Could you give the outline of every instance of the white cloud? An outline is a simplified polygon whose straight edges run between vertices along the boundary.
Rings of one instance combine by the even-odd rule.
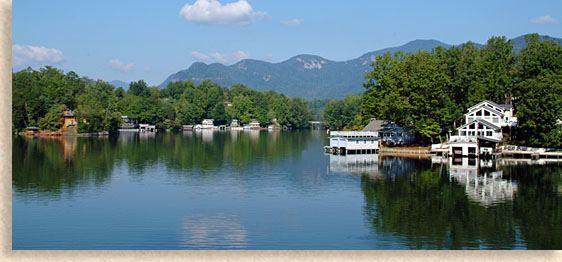
[[[216,24],[220,25],[233,24],[238,24],[243,25],[251,23],[255,18],[267,16],[267,13],[258,11],[254,12],[250,4],[245,0],[241,0],[223,5],[218,0],[197,0],[193,5],[187,4],[180,10],[179,16],[187,20],[202,24]]]
[[[217,52],[213,53],[209,55],[195,51],[191,52],[192,57],[196,59],[197,61],[208,62],[218,62],[224,64],[231,64],[239,61],[244,59],[248,59],[252,56],[248,53],[240,50],[231,54],[225,54]]]
[[[193,58],[194,58],[198,61],[206,62],[210,62],[214,60],[207,55],[196,51],[193,51],[191,54]]]
[[[27,65],[32,65],[40,63],[56,63],[60,62],[64,60],[64,56],[62,51],[56,49],[26,45],[12,45],[12,53],[13,65],[17,67]]]
[[[128,72],[133,70],[135,69],[135,65],[131,63],[127,64],[126,64],[120,60],[116,59],[114,59],[109,61],[109,65],[114,69],[124,72]]]
[[[304,21],[304,19],[293,19],[291,20],[285,21],[281,21],[281,24],[283,24],[287,26],[293,26],[291,27],[301,25]]]
[[[534,18],[529,19],[529,22],[536,24],[556,23],[558,22],[558,19],[554,18],[549,15],[544,15],[546,16],[542,16]]]

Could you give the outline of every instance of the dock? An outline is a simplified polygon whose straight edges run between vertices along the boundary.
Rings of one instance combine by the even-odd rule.
[[[502,158],[526,159],[551,159],[562,160],[562,152],[542,152],[528,151],[514,150],[510,150],[508,151],[502,151],[501,154]]]

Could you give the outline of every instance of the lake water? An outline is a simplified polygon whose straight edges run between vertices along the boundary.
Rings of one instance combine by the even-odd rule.
[[[13,137],[12,210],[13,249],[297,249],[350,249],[355,250],[378,249],[562,249],[562,165],[555,163],[539,165],[509,161],[487,161],[405,158],[375,155],[338,156],[323,154],[323,146],[329,142],[323,131],[302,130],[286,132],[257,131],[129,134],[106,138],[55,137],[51,138]]]

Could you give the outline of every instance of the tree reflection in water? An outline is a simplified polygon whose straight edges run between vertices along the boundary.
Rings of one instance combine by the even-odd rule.
[[[275,132],[244,131],[222,132],[206,130],[202,132],[167,133],[126,133],[119,136],[101,137],[41,137],[30,138],[14,136],[12,146],[12,181],[14,190],[18,192],[58,195],[64,192],[71,193],[78,186],[93,183],[97,186],[103,186],[112,175],[117,164],[126,164],[129,175],[139,179],[146,175],[146,169],[162,162],[166,168],[182,172],[167,172],[174,175],[188,176],[195,173],[212,176],[218,168],[228,164],[232,169],[240,171],[261,162],[269,164],[277,162],[284,157],[299,156],[311,140],[311,133],[307,131],[284,132],[283,136]]]
[[[459,183],[459,173],[472,168],[452,165],[432,165],[430,161],[424,161],[402,158],[383,158],[380,163],[380,177],[374,178],[366,175],[361,177],[361,187],[365,197],[365,218],[373,230],[380,234],[388,234],[401,237],[409,248],[416,249],[515,249],[519,248],[540,249],[562,249],[562,222],[562,195],[557,191],[561,184],[562,167],[558,165],[529,167],[523,166],[493,168],[489,167],[480,167],[475,181],[483,182],[482,178],[486,176],[499,183],[515,183],[516,193],[489,205],[488,199],[475,198],[466,192],[475,189],[467,186],[471,183]],[[491,193],[484,187],[484,195]],[[498,179],[498,172],[503,179]]]

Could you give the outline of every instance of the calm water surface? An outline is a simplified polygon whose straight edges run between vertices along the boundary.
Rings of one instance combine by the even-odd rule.
[[[129,134],[107,138],[33,138],[13,137],[13,196],[12,249],[347,249],[562,249],[562,165],[556,163],[540,165],[507,161],[493,162],[417,159],[373,155],[365,156],[336,156],[323,154],[323,146],[329,142],[324,132],[306,130],[287,132],[208,132]]]

